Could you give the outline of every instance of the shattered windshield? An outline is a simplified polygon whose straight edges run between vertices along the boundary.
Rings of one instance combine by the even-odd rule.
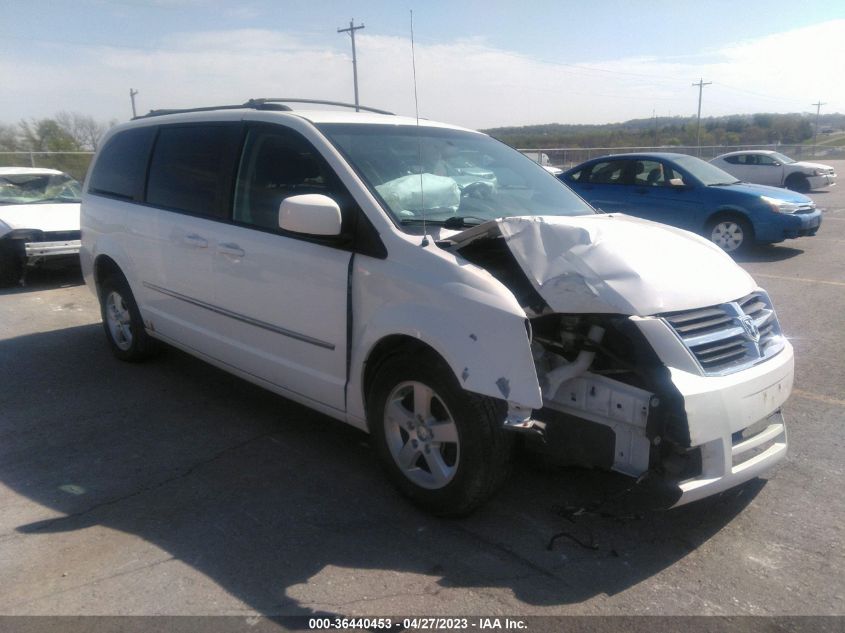
[[[596,213],[591,207],[562,183],[537,164],[511,148],[485,135],[463,131],[430,127],[373,125],[322,124],[319,128],[343,154],[400,225],[411,226],[425,222],[457,229],[502,217],[533,215],[570,216]]]
[[[81,191],[80,183],[65,174],[35,173],[24,173],[22,174],[6,174],[0,175],[0,204],[6,205],[52,203],[80,203]]]

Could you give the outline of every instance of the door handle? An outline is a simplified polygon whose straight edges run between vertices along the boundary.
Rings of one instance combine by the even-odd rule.
[[[245,256],[245,251],[236,244],[232,243],[220,243],[217,248],[217,252],[222,255],[229,257],[237,258],[241,258]]]
[[[648,193],[648,189],[642,187],[640,188],[635,189],[635,192],[640,195],[644,195]]]
[[[208,241],[200,236],[196,234],[190,234],[182,237],[182,243],[188,246],[195,248],[208,248]]]

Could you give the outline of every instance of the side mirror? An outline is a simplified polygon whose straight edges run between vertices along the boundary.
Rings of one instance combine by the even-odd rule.
[[[668,186],[675,188],[687,188],[682,178],[673,178],[668,180]]]
[[[319,236],[338,236],[341,232],[342,215],[339,206],[333,199],[321,194],[304,194],[290,197],[282,201],[279,208],[278,224],[281,229],[295,233]]]

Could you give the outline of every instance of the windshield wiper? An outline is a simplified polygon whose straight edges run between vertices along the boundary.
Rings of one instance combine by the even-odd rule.
[[[36,204],[53,202],[70,203],[77,203],[81,202],[81,198],[72,198],[60,196],[55,196],[57,197],[43,198],[34,203]]]
[[[708,186],[726,186],[736,184],[741,184],[742,181],[738,180],[736,180],[731,182],[713,183]]]
[[[443,226],[446,228],[464,228],[472,226],[476,226],[488,221],[487,219],[482,218],[475,216],[452,216],[444,221]]]
[[[400,220],[400,224],[405,225],[418,225],[429,224],[451,229],[461,228],[465,228],[479,225],[489,220],[475,216],[451,216],[445,219],[437,219],[409,218]]]

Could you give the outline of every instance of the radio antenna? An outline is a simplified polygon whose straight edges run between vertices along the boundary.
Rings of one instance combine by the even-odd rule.
[[[426,231],[426,217],[424,199],[424,179],[423,177],[424,167],[422,163],[422,155],[420,131],[416,73],[415,58],[414,33],[413,22],[413,11],[411,8],[410,13],[411,47],[412,51],[412,63],[415,107],[416,128],[418,151],[418,162],[420,170],[420,194],[423,225],[423,236],[421,246],[426,247],[429,243]]]

